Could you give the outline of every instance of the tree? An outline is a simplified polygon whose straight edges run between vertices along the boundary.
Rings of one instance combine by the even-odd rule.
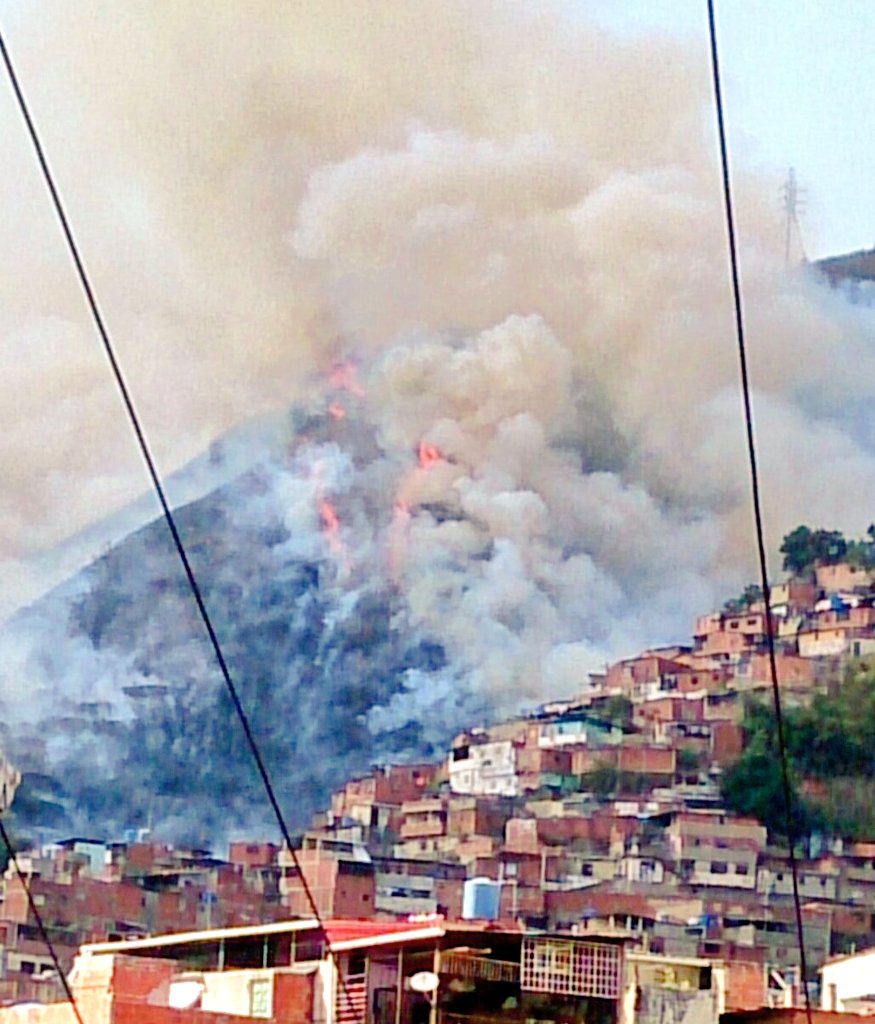
[[[615,694],[606,701],[604,709],[604,715],[612,723],[622,726],[631,725],[633,718],[634,706],[632,701],[626,696],[619,694]]]
[[[585,775],[583,780],[586,786],[596,795],[605,797],[612,796],[616,793],[620,780],[620,773],[612,766],[600,761],[590,772]]]
[[[738,614],[744,611],[763,598],[763,593],[761,587],[755,584],[748,584],[737,598],[729,599],[724,605],[723,611],[730,614]]]
[[[864,537],[858,540],[848,542],[847,559],[850,563],[865,569],[875,569],[875,524],[870,524]]]
[[[677,750],[677,773],[681,775],[686,775],[696,772],[700,769],[702,759],[699,753],[690,748],[683,747]]]
[[[781,773],[776,764],[775,755],[760,744],[748,748],[739,760],[724,773],[721,782],[722,795],[726,805],[737,813],[754,817],[767,827],[771,834],[787,838],[788,833],[786,802]],[[795,841],[805,839],[819,826],[820,818],[800,796],[791,772],[792,829]]]
[[[783,565],[784,570],[798,576],[807,573],[817,564],[837,564],[843,560],[848,550],[848,543],[840,531],[820,529],[813,531],[805,525],[800,525],[784,537],[780,550],[784,556]]]
[[[802,575],[811,566],[811,530],[804,525],[800,525],[784,537],[780,550],[783,557],[783,569],[795,575]]]
[[[801,839],[818,830],[851,839],[870,838],[875,824],[870,795],[875,773],[875,752],[871,741],[875,731],[875,665],[862,659],[848,664],[841,682],[829,695],[818,694],[808,707],[785,707],[783,715],[791,789],[794,835]],[[749,700],[745,703],[743,723],[747,746],[738,761],[725,771],[720,784],[726,805],[737,812],[756,816],[772,833],[787,836],[785,799],[780,769],[775,715],[771,704]],[[808,792],[818,793],[816,798],[806,799],[799,793],[804,779],[808,784]]]

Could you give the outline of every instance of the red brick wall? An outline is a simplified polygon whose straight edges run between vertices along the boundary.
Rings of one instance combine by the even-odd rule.
[[[538,820],[533,818],[509,818],[505,827],[505,844],[507,848],[514,850],[535,852],[539,849],[538,828]]]
[[[313,1019],[314,975],[298,975],[290,973],[278,973],[274,979],[274,1020],[280,1020],[285,1024],[307,1024]]]
[[[776,654],[776,665],[779,682],[784,683],[793,683],[812,684],[816,681],[818,666],[814,659],[788,654]],[[769,680],[771,676],[771,666],[767,655],[758,655],[751,658],[753,678],[759,680]]]
[[[433,781],[439,769],[439,765],[427,763],[408,765],[393,765],[375,776],[375,792],[374,799],[376,803],[398,805],[408,801],[419,799],[428,785]]]
[[[451,920],[461,919],[463,895],[463,879],[436,879],[435,884],[435,896],[437,904],[445,909],[446,917]]]
[[[500,918],[513,918],[519,915],[534,916],[543,916],[545,912],[545,893],[539,886],[528,886],[506,881],[502,888],[500,898]]]
[[[727,1011],[738,1010],[750,1010],[762,1007],[766,1000],[767,994],[764,965],[734,959],[727,963],[728,975],[727,981],[726,1004]]]
[[[736,760],[742,754],[744,743],[744,736],[740,725],[730,721],[717,721],[711,722],[711,758],[720,765],[727,765]]]
[[[178,966],[172,961],[146,957],[117,956],[88,958],[80,961],[78,977],[74,978],[74,994],[81,1017],[88,1024],[245,1024],[255,1018],[191,1009],[173,1009],[166,1005],[170,981]],[[313,1013],[313,976],[282,972],[274,976],[274,1021],[279,1024],[307,1024]],[[66,1002],[33,1008],[28,1011],[0,1009],[0,1024],[76,1024],[72,1009]]]
[[[622,747],[618,748],[619,753],[618,764],[619,769],[623,771],[649,774],[674,775],[676,768],[676,751],[672,748],[649,746],[641,747]]]
[[[272,843],[258,843],[234,842],[229,844],[229,860],[232,864],[241,865],[247,868],[264,867],[276,863],[279,847]]]
[[[521,884],[535,886],[540,885],[542,859],[540,854],[534,853],[511,853],[505,852],[496,856],[477,858],[468,871],[472,877],[485,877],[495,880],[502,878],[513,878]]]
[[[754,641],[752,637],[739,631],[726,632],[722,631],[709,634],[700,648],[701,652],[712,654],[730,654],[741,653],[750,647]]]
[[[568,774],[571,770],[571,754],[567,751],[553,748],[525,747],[518,750],[517,755],[517,771],[521,773],[549,773]]]
[[[597,767],[603,765],[616,767],[618,759],[618,747],[606,747],[603,748],[579,749],[573,752],[571,770],[574,775],[582,775],[592,771]]]
[[[375,889],[375,877],[373,872],[366,875],[346,873],[341,862],[336,881],[336,889],[331,910],[332,916],[342,918],[370,918],[374,916]]]

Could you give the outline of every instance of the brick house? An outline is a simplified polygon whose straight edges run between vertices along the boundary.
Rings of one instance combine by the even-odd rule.
[[[603,1024],[619,1024],[625,985],[624,941],[617,937],[529,934],[518,928],[425,922],[326,921],[324,931],[313,919],[245,929],[231,929],[164,936],[138,942],[84,946],[71,978],[80,1015],[90,1024],[224,1024],[257,1020],[300,1024],[318,1019],[323,1024],[414,1024],[434,1020],[474,1019],[484,1024],[504,1024],[510,1004],[516,1017],[584,1020],[592,1014]],[[0,1010],[0,1024],[74,1024],[74,1010],[66,1003],[24,1009]],[[419,974],[422,985],[409,984]]]
[[[666,837],[678,874],[692,885],[712,886],[754,890],[756,886],[758,858],[765,848],[767,837],[766,829],[753,819],[738,818],[719,812],[688,812],[677,813],[666,830]]]

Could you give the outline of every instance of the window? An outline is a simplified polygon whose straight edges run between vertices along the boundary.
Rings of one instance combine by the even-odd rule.
[[[35,968],[36,966],[34,962],[25,960],[21,960],[20,963],[20,973],[25,974],[31,975],[35,973]]]
[[[749,872],[749,867],[747,863],[740,862],[735,864],[735,870],[736,874],[741,875],[747,875]]]
[[[616,999],[620,995],[622,959],[619,946],[570,940],[525,938],[523,942],[520,984],[523,990]]]
[[[728,866],[726,862],[718,861],[714,861],[711,865],[711,874],[728,874]]]
[[[253,979],[250,983],[250,1016],[260,1018],[270,1018],[272,1014],[272,1000],[271,981],[269,977]]]

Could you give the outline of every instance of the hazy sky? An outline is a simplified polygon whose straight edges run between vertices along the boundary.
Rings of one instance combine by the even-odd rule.
[[[801,218],[802,236],[810,258],[875,246],[875,191],[872,187],[872,170],[875,165],[875,139],[871,127],[871,113],[875,106],[875,85],[870,70],[872,44],[875,39],[875,2],[862,0],[717,0],[718,37],[731,158],[774,174],[776,212],[780,215],[780,183],[791,165],[805,193],[806,208]],[[586,17],[596,16],[604,26],[631,36],[664,33],[688,38],[690,46],[701,50],[703,61],[708,61],[707,8],[703,0],[577,0]]]
[[[0,18],[159,463],[169,474],[244,417],[285,406],[344,338],[377,351],[408,326],[492,328],[510,313],[540,313],[588,353],[602,352],[587,331],[633,348],[601,365],[633,372],[656,346],[678,335],[677,310],[686,310],[687,338],[711,337],[706,322],[727,330],[726,254],[709,85],[706,0],[390,0],[175,4],[0,0]],[[0,264],[0,589],[22,602],[38,589],[32,560],[145,491],[145,481],[10,91],[0,82]],[[780,187],[791,164],[807,197],[801,232],[810,258],[871,246],[875,240],[875,201],[871,193],[873,83],[867,72],[869,41],[875,37],[875,0],[717,0],[731,156],[743,214],[739,220],[746,290],[765,278],[759,256],[780,254],[783,234]],[[848,387],[868,380],[871,345],[801,304],[786,322],[793,341],[813,337],[812,368],[835,331],[847,340],[851,382],[835,376],[845,409],[868,430],[871,387],[857,407],[847,401]],[[645,256],[650,244],[655,268],[717,266],[716,293],[684,292],[689,274],[664,284],[620,279],[629,246]],[[514,219],[534,197],[547,230],[538,247]],[[835,506],[815,512],[825,524],[855,531],[843,482]],[[584,287],[567,283],[589,265],[616,276],[584,301]],[[661,334],[628,297],[634,289],[648,315],[665,295],[676,296]],[[459,276],[456,306],[447,276],[475,251],[481,258]],[[777,392],[788,375],[782,347],[774,345]],[[365,204],[351,187],[371,187],[371,175],[381,180]],[[850,459],[847,479],[875,480]],[[598,312],[611,293],[622,297],[600,322]],[[518,186],[525,201],[497,202]],[[708,381],[713,366],[685,367]],[[702,301],[702,321],[688,313]]]

